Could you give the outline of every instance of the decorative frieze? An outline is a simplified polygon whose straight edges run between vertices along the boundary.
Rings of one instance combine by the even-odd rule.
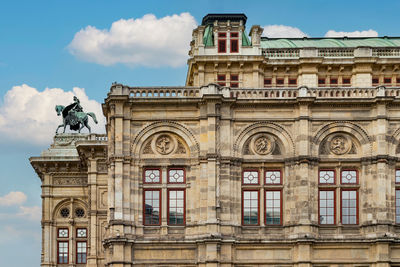
[[[54,177],[53,180],[53,184],[56,185],[87,185],[87,177]]]

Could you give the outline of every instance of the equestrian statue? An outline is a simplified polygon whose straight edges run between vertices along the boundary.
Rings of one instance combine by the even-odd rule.
[[[83,127],[88,128],[90,134],[92,130],[88,124],[88,116],[92,117],[93,121],[97,124],[98,122],[94,113],[92,112],[84,113],[82,107],[78,98],[74,95],[73,100],[75,102],[65,107],[61,105],[55,105],[55,109],[59,117],[62,113],[63,119],[63,124],[59,125],[56,130],[56,135],[59,128],[64,127],[63,133],[65,133],[66,126],[69,125],[71,130],[78,130],[79,134]]]

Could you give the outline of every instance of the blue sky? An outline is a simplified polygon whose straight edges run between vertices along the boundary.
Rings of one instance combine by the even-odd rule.
[[[16,1],[2,1],[0,7],[0,137],[0,160],[1,164],[0,181],[0,266],[40,266],[40,181],[29,164],[28,157],[36,155],[48,147],[56,127],[60,121],[53,110],[55,104],[70,104],[74,95],[78,95],[84,108],[89,111],[95,111],[97,116],[101,117],[100,105],[103,101],[112,82],[117,81],[131,86],[184,85],[187,67],[186,62],[191,30],[208,13],[244,13],[248,16],[247,29],[256,24],[265,27],[265,35],[273,37],[285,34],[289,36],[307,35],[313,37],[324,37],[329,30],[337,34],[358,35],[400,36],[398,17],[400,1],[244,1],[115,1]],[[98,133],[104,131],[101,126],[95,129]],[[174,27],[165,27],[166,23],[174,24]],[[101,39],[102,46],[94,46]],[[163,29],[158,33],[157,28]]]

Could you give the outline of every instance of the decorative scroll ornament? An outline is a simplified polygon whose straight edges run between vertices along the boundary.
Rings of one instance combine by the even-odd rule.
[[[169,154],[173,151],[175,147],[175,143],[171,136],[164,134],[162,134],[157,138],[155,143],[156,151],[161,154],[165,155]]]
[[[350,140],[348,138],[343,135],[336,135],[331,138],[330,139],[328,143],[329,147],[329,150],[334,154],[338,155],[342,155],[348,153],[350,150],[352,145]]]
[[[273,138],[265,134],[261,134],[261,135],[256,136],[253,138],[252,149],[254,152],[260,155],[265,155],[270,154],[273,150],[275,146],[275,142]]]

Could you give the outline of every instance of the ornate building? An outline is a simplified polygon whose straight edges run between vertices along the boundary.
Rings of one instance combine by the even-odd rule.
[[[245,31],[246,19],[245,14],[208,14],[194,31],[189,53],[187,81],[184,87],[133,87],[113,83],[103,105],[103,112],[107,119],[107,135],[85,134],[57,134],[51,147],[40,156],[29,159],[42,181],[43,216],[42,221],[42,266],[321,266],[400,266],[400,38],[325,38],[273,39],[262,37],[262,27],[252,26],[248,36]]]

